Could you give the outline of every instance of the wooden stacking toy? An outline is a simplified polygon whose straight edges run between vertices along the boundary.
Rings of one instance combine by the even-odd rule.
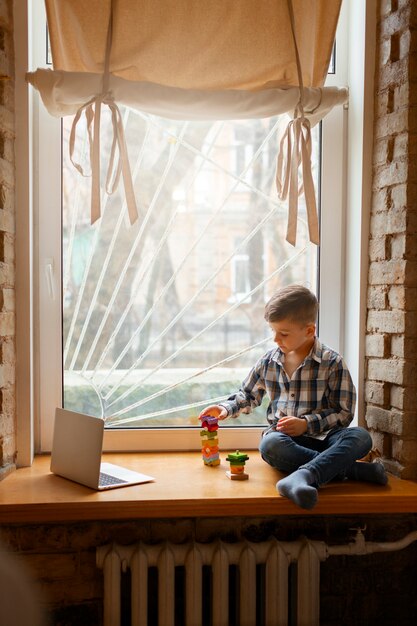
[[[210,466],[215,466],[220,464],[218,440],[218,420],[215,416],[205,415],[200,417],[202,429],[200,432],[202,448],[201,448],[204,464]]]
[[[225,473],[232,480],[248,480],[249,476],[244,470],[245,463],[250,457],[244,453],[242,453],[237,449],[235,453],[229,453],[226,459],[230,464],[230,470]]]

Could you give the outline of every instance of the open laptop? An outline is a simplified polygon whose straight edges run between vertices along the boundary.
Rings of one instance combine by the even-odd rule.
[[[61,408],[56,408],[50,470],[54,473],[71,480],[97,490],[102,490],[120,487],[152,481],[153,477],[115,465],[101,462],[104,428],[104,420],[99,418],[71,411]]]

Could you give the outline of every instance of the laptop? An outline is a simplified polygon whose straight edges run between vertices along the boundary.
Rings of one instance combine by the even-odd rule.
[[[55,474],[97,490],[104,490],[153,481],[153,477],[130,470],[114,464],[101,462],[104,428],[104,420],[90,415],[75,412],[61,408],[56,408],[50,470]]]

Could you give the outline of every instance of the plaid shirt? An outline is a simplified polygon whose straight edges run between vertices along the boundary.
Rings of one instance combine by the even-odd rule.
[[[306,435],[322,439],[326,436],[326,432],[335,427],[347,427],[352,420],[355,407],[356,393],[350,374],[342,357],[337,353],[323,344],[316,338],[312,350],[289,379],[284,369],[283,354],[279,348],[274,348],[261,357],[243,382],[239,391],[220,404],[227,409],[229,417],[237,417],[240,412],[250,413],[252,409],[260,405],[266,392],[270,400],[267,410],[267,419],[270,425],[264,433],[274,430],[280,417],[293,416],[305,418],[308,423]]]

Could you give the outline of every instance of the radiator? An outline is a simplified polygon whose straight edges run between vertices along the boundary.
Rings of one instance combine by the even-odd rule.
[[[271,539],[260,543],[243,542],[233,543],[224,542],[176,544],[166,543],[155,545],[140,543],[131,546],[111,545],[102,546],[97,549],[97,566],[104,570],[104,626],[218,626],[319,626],[319,587],[320,561],[325,559],[325,544],[302,539],[295,542],[284,542]],[[126,582],[128,587],[128,618],[126,615]]]
[[[104,570],[104,626],[319,626],[320,562],[331,556],[344,555],[353,556],[402,550],[417,540],[417,530],[399,540],[382,543],[366,541],[361,528],[356,528],[353,541],[342,545],[332,545],[303,538],[293,542],[284,542],[273,539],[257,543],[248,542],[230,543],[225,542],[174,544],[168,542],[156,545],[142,543],[126,546],[111,544],[97,548],[97,566]]]

